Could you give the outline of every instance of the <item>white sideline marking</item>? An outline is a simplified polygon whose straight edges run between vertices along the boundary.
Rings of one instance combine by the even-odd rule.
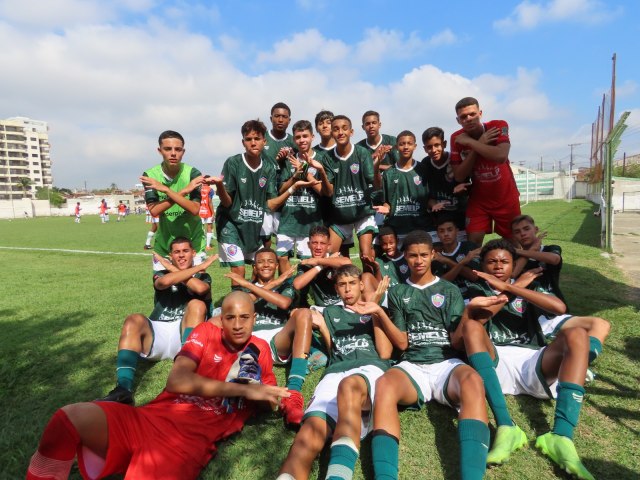
[[[151,256],[151,253],[125,252],[96,251],[87,250],[67,249],[46,248],[24,247],[14,247],[0,246],[0,249],[7,250],[13,250],[36,251],[56,252],[73,253],[95,254],[116,255],[124,255],[147,256]]]

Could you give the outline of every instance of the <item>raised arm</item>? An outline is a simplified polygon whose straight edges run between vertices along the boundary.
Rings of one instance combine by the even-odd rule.
[[[240,286],[247,289],[254,298],[261,298],[283,310],[287,310],[290,306],[292,302],[292,298],[287,297],[279,293],[257,285],[247,280],[242,276],[233,272],[229,272],[224,275],[225,277],[230,279]]]
[[[189,194],[202,183],[204,177],[200,176],[193,179],[187,187],[178,192],[173,191],[169,187],[150,177],[145,176],[141,176],[140,179],[146,189],[152,189],[167,195],[167,199],[157,202],[149,203],[148,208],[153,216],[158,216],[176,203],[193,215],[198,215],[201,203],[191,200],[185,196]]]

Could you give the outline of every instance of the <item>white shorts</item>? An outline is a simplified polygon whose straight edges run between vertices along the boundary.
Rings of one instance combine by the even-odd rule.
[[[366,365],[361,367],[351,369],[344,372],[333,373],[325,375],[315,388],[314,393],[305,412],[304,418],[315,416],[324,419],[334,429],[337,424],[338,418],[338,406],[337,402],[338,386],[343,379],[353,375],[358,375],[364,378],[367,384],[369,397],[372,406],[375,395],[375,386],[377,379],[383,375],[383,370],[376,366],[370,365]],[[372,427],[372,418],[371,411],[363,411],[361,422],[361,429],[360,438],[364,438],[368,434]]]
[[[200,252],[195,255],[193,259],[193,266],[198,265],[202,263],[206,260],[207,256],[206,252]],[[155,256],[152,255],[152,268],[154,272],[159,271],[165,270],[164,266],[159,262],[155,261]],[[168,257],[166,258],[170,261]]]
[[[153,215],[151,218],[151,223],[155,223],[155,224],[159,223],[159,217],[154,217]]]
[[[572,318],[572,315],[568,314],[565,314],[552,317],[548,317],[544,315],[540,315],[538,319],[542,332],[546,336],[555,336],[565,322]]]
[[[212,224],[215,222],[213,221],[214,217],[212,215],[211,217],[203,218],[201,218],[201,221],[203,225],[208,224]]]
[[[277,234],[277,241],[276,252],[279,257],[288,255],[292,257],[294,253],[294,245],[295,247],[295,255],[300,259],[311,258],[311,252],[308,244],[309,238],[307,237],[292,237],[282,234]]]
[[[536,350],[524,347],[512,346],[495,346],[498,357],[498,363],[496,367],[496,371],[502,390],[504,394],[515,395],[525,394],[542,399],[556,398],[557,381],[550,385],[546,381],[541,371],[541,361],[544,348]]]
[[[118,212],[118,216],[124,217],[126,214],[126,212]]]
[[[244,252],[239,245],[227,243],[219,243],[218,247],[219,261],[222,266],[241,266],[247,263],[252,263],[256,252]]]
[[[151,320],[146,318],[152,331],[153,337],[152,345],[149,354],[140,353],[140,356],[149,360],[158,361],[168,359],[173,359],[181,349],[181,321],[176,320],[169,322]]]
[[[282,331],[283,327],[268,329],[253,331],[253,335],[266,341],[269,345],[271,350],[272,358],[274,365],[282,365],[287,364],[291,357],[291,353],[286,357],[282,357],[278,355],[277,350],[274,339],[277,334]]]
[[[260,233],[260,237],[269,237],[272,235],[277,233],[279,226],[280,216],[280,212],[273,212],[265,210],[264,215],[263,222]]]
[[[458,407],[448,398],[447,391],[448,383],[451,375],[455,368],[465,364],[461,359],[453,358],[434,364],[417,364],[407,361],[403,361],[392,367],[402,370],[409,378],[418,394],[418,407],[430,401],[434,400],[443,405],[455,408]]]
[[[331,225],[331,229],[342,239],[345,244],[353,241],[353,231],[355,230],[358,237],[365,233],[370,233],[376,234],[378,230],[375,221],[374,216],[370,215],[353,223],[347,224],[335,224]]]

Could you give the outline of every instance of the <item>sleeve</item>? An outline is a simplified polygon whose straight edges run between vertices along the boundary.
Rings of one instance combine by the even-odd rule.
[[[546,244],[543,248],[543,251],[549,253],[553,253],[558,255],[562,258],[562,250],[560,246],[556,245],[550,245],[546,246]]]
[[[325,170],[329,183],[334,184],[335,176],[335,172],[332,167],[332,162],[329,154],[322,156],[321,161]]]
[[[296,297],[296,293],[297,293],[293,287],[293,284],[291,279],[286,280],[278,293],[288,298],[294,299]]]
[[[453,285],[451,289],[450,303],[448,315],[448,320],[449,322],[447,327],[449,332],[453,332],[458,326],[460,322],[462,314],[464,310],[465,306],[463,298],[458,288]]]
[[[403,332],[407,332],[406,325],[406,320],[405,315],[402,308],[402,301],[399,297],[399,290],[397,286],[390,289],[388,296],[389,313],[390,317],[399,330]]]
[[[455,132],[451,135],[449,144],[450,150],[450,163],[453,167],[453,165],[459,165],[462,161],[460,153],[460,146],[455,143],[455,138],[458,136],[459,132]]]
[[[145,202],[147,205],[152,203],[156,203],[159,201],[159,197],[157,191],[153,189],[149,188],[145,188],[144,194]],[[142,172],[142,176],[149,177],[149,175],[147,171]]]
[[[278,183],[277,174],[274,168],[269,168],[266,176],[267,180],[267,184],[266,185],[267,189],[266,194],[266,200],[268,200],[278,197]]]
[[[201,187],[199,186],[193,190],[189,195],[189,199],[198,203],[200,203],[201,199]],[[190,181],[197,177],[202,175],[202,173],[197,169],[193,167],[192,167],[190,175]]]
[[[166,270],[162,270],[160,271],[154,272],[153,277],[153,283],[155,286],[155,282],[160,278],[166,275],[169,272]]]
[[[390,188],[389,183],[391,180],[390,175],[387,173],[391,171],[392,170],[387,170],[383,176],[382,177],[383,202],[388,204],[391,205],[391,192]],[[392,213],[391,211],[390,214]]]
[[[209,334],[212,329],[219,328],[209,323],[202,323],[197,326],[193,330],[177,355],[183,355],[189,358],[199,365],[204,355],[205,351],[210,339]]]
[[[374,174],[373,161],[371,154],[364,148],[360,150],[361,154],[361,162],[363,173],[364,178],[367,183],[367,187],[373,187]]]
[[[284,183],[291,178],[292,174],[292,169],[288,161],[285,161],[285,164],[281,169],[278,176],[278,189]]]
[[[195,278],[197,278],[202,281],[206,283],[210,286],[211,286],[212,282],[211,276],[207,273],[205,272],[201,272],[197,273]]]
[[[232,168],[231,163],[233,157],[229,157],[224,163],[222,172],[223,182],[225,189],[229,195],[233,196],[237,188],[237,181],[235,173]]]
[[[509,128],[507,122],[502,120],[495,120],[495,121],[490,122],[489,128],[499,128],[500,133],[495,142],[496,146],[503,143],[510,143],[509,134]]]

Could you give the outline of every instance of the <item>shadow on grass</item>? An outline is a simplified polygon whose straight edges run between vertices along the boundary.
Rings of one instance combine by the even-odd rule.
[[[435,438],[435,444],[441,463],[444,479],[456,479],[460,478],[460,450],[458,440],[457,428],[454,422],[456,415],[454,410],[434,402],[429,402],[426,406],[427,417],[431,423],[433,427]]]

